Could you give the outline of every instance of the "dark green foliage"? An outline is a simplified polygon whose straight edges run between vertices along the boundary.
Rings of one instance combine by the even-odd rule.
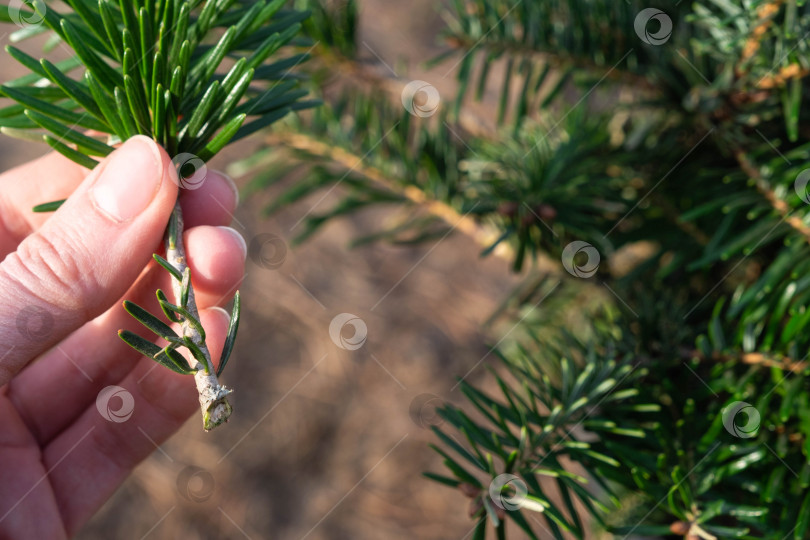
[[[235,341],[236,334],[238,330],[241,308],[241,302],[238,290],[234,298],[234,303],[227,332],[226,340],[223,346],[223,350],[220,356],[220,364],[217,370],[217,375],[220,376],[226,364],[230,357]]]
[[[357,60],[353,23],[340,16],[313,19],[306,31],[324,41],[310,65],[328,104],[313,114],[277,127],[269,140],[287,147],[250,158],[238,170],[256,170],[254,188],[269,187],[286,171],[305,172],[302,180],[279,190],[270,212],[326,189],[341,196],[338,203],[305,211],[297,234],[304,239],[330,220],[381,204],[398,213],[399,221],[356,241],[433,242],[473,220],[486,234],[485,256],[501,245],[515,270],[533,267],[541,259],[561,259],[572,241],[588,242],[602,259],[590,280],[552,271],[533,270],[497,316],[514,316],[516,330],[500,343],[494,373],[487,381],[501,390],[496,397],[465,378],[460,385],[469,403],[465,408],[442,406],[437,447],[447,469],[426,476],[471,499],[472,539],[521,528],[532,538],[586,537],[600,528],[621,537],[665,537],[802,539],[810,537],[810,388],[807,378],[810,313],[810,220],[807,76],[810,72],[810,7],[801,2],[724,0],[655,4],[582,0],[524,2],[456,0],[445,14],[444,53],[433,61],[438,73],[455,74],[460,85],[454,100],[446,99],[431,118],[417,118],[400,106],[398,93],[382,94],[409,81],[386,79]],[[654,43],[635,23],[644,8],[659,8],[672,23],[672,32]],[[465,110],[472,100],[495,95],[494,129],[470,122]],[[528,488],[519,511],[498,507],[497,496],[514,497],[514,490],[495,481],[504,474],[513,474]],[[331,88],[328,74],[338,71],[352,76]],[[355,1],[337,2],[338,14],[356,12]]]
[[[454,430],[458,430],[467,444],[462,447],[456,435],[441,428],[433,428],[447,450],[436,447],[459,486],[466,483],[464,492],[476,502],[481,501],[480,517],[499,522],[497,508],[506,506],[505,516],[536,539],[526,512],[541,512],[546,527],[558,535],[562,530],[582,536],[586,530],[571,501],[577,500],[597,516],[609,510],[594,491],[587,489],[588,479],[563,467],[566,461],[577,462],[593,474],[603,478],[628,473],[629,468],[614,456],[630,455],[647,430],[656,429],[651,414],[660,411],[659,405],[637,401],[639,390],[633,387],[646,375],[647,368],[633,364],[631,357],[615,359],[611,350],[613,341],[606,335],[606,349],[597,351],[569,336],[551,347],[537,347],[537,342],[522,346],[513,354],[499,356],[511,376],[509,381],[494,373],[501,396],[491,396],[462,381],[459,389],[486,420],[484,424],[473,421],[462,409],[446,405],[437,412]],[[503,474],[512,475],[529,489],[526,497],[510,509],[506,501],[491,498],[491,480]],[[539,481],[544,478],[555,484],[566,504],[560,509]],[[594,406],[616,410],[615,421],[592,416]],[[612,494],[610,506],[618,507],[618,498]],[[601,436],[594,441],[593,434]]]
[[[9,45],[7,52],[39,76],[51,82],[53,91],[43,95],[43,88],[31,85],[31,76],[4,83],[0,92],[53,122],[25,122],[25,110],[7,106],[0,122],[2,128],[29,128],[40,127],[69,142],[79,144],[71,125],[110,134],[110,144],[139,133],[152,136],[172,154],[191,153],[209,159],[227,144],[251,133],[250,126],[272,113],[287,110],[303,94],[287,91],[288,98],[271,103],[260,103],[276,86],[262,83],[273,79],[271,71],[255,71],[278,62],[274,52],[294,39],[306,14],[284,8],[284,1],[239,2],[224,0],[207,2],[172,0],[141,3],[77,0],[67,2],[74,12],[63,14],[49,6],[41,12],[45,24],[29,32],[33,34],[49,30],[75,50],[77,62],[87,68],[83,78],[71,79],[60,67],[45,60],[40,61]],[[111,149],[95,139],[84,149],[100,156]],[[224,60],[239,59],[226,73],[220,73]],[[5,6],[3,20],[11,21]]]

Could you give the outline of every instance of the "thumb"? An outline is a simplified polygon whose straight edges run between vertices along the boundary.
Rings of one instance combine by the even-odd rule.
[[[128,140],[96,167],[63,205],[41,228],[24,239],[0,264],[0,387],[4,384],[29,361],[108,308],[121,297],[137,278],[161,239],[177,195],[177,176],[170,158],[155,142],[143,135]]]

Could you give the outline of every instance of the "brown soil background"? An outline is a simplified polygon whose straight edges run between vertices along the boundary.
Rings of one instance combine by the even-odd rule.
[[[507,329],[486,334],[481,326],[516,281],[502,259],[479,259],[480,246],[458,233],[435,244],[407,248],[378,245],[348,250],[349,240],[376,228],[387,217],[384,211],[368,211],[350,220],[334,221],[302,247],[289,250],[281,267],[271,271],[248,261],[240,338],[223,381],[237,390],[232,399],[235,411],[230,424],[205,434],[196,416],[141,465],[77,537],[81,539],[357,539],[462,539],[470,536],[472,523],[467,516],[468,500],[459,493],[420,477],[424,470],[442,471],[441,462],[426,444],[435,439],[409,412],[414,399],[427,392],[454,403],[463,404],[459,391],[450,391],[459,376],[484,359],[467,380],[483,382],[490,347]],[[381,0],[361,1],[361,54],[375,63],[377,54],[405,80],[421,78],[432,83],[447,97],[452,96],[455,78],[446,63],[427,73],[419,64],[441,50],[436,33],[442,28],[438,4],[424,0],[400,3]],[[241,203],[233,225],[250,242],[257,234],[270,233],[291,239],[290,229],[321,195],[286,209],[271,219],[260,218],[260,210],[274,195],[267,191]],[[359,316],[368,326],[368,341],[357,351],[342,350],[331,341],[328,330],[331,319],[343,311]],[[210,497],[199,503],[181,496],[182,472],[189,466],[204,468],[214,481]],[[4,137],[0,139],[1,171],[42,154],[46,149]],[[255,139],[230,148],[210,165],[221,170],[259,145]],[[17,76],[22,70],[5,54],[0,61],[3,81]],[[187,487],[192,493],[207,489],[200,474]],[[331,197],[318,206],[322,210],[335,200]]]

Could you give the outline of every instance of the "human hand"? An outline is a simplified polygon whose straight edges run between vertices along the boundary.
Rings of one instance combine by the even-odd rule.
[[[0,259],[0,333],[0,539],[58,539],[72,537],[117,488],[135,466],[180,427],[199,406],[193,380],[164,368],[137,353],[118,338],[117,331],[123,327],[145,336],[145,330],[125,312],[120,302],[127,298],[155,313],[160,313],[154,290],[170,290],[170,276],[153,262],[151,255],[158,249],[178,191],[176,173],[167,153],[147,137],[137,136],[126,142],[91,172],[54,153],[0,175]],[[211,351],[221,351],[227,330],[228,314],[218,306],[231,298],[243,275],[246,250],[243,238],[227,227],[238,199],[231,180],[210,170],[200,189],[182,191],[180,199],[187,228],[184,236],[197,302]],[[133,397],[131,417],[106,419],[96,402],[101,390],[112,385],[123,387]],[[30,211],[35,204],[70,197],[55,214],[35,214]],[[123,407],[114,397],[108,410],[113,412]]]

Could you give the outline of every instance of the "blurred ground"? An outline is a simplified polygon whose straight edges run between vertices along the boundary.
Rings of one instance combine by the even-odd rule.
[[[489,339],[481,333],[480,326],[515,282],[502,260],[478,258],[480,248],[463,235],[452,235],[436,245],[400,249],[379,245],[348,251],[346,242],[372,228],[385,214],[366,213],[354,220],[334,222],[303,247],[289,250],[281,266],[273,270],[248,262],[240,337],[223,382],[236,389],[232,402],[236,411],[230,423],[207,435],[195,416],[178,434],[146,460],[78,537],[85,540],[120,538],[181,539],[462,539],[470,535],[472,523],[467,517],[467,498],[420,477],[424,470],[442,471],[440,462],[426,446],[434,438],[424,426],[431,420],[430,405],[411,414],[412,403],[426,402],[425,393],[461,404],[459,391],[451,392],[456,380],[487,355]],[[376,54],[397,71],[405,63],[412,78],[422,75],[446,95],[451,95],[453,75],[443,77],[450,66],[442,64],[430,78],[416,65],[437,51],[436,34],[442,25],[433,2],[422,0],[403,3],[369,0],[361,2],[363,54],[372,59]],[[292,238],[294,225],[318,199],[306,201],[270,220],[258,216],[270,193],[243,202],[233,225],[249,241],[264,232]],[[342,350],[329,337],[329,323],[337,314],[355,314],[367,324],[368,340],[358,351]],[[45,149],[4,137],[0,139],[0,169],[5,169],[42,153]],[[252,142],[231,148],[211,165],[219,169],[256,146]],[[15,76],[20,70],[5,56],[0,64],[4,80]],[[470,377],[475,380],[484,374],[483,362]]]

